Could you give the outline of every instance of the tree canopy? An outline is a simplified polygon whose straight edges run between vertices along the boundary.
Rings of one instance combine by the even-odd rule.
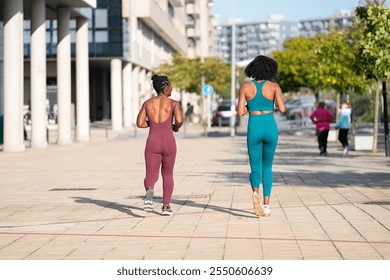
[[[175,88],[189,92],[201,93],[202,66],[200,58],[187,58],[180,55],[175,55],[173,58],[171,63],[161,65],[159,71],[160,74],[167,75]],[[213,86],[215,92],[219,95],[226,98],[230,97],[231,83],[231,64],[225,62],[221,59],[213,57],[207,57],[204,61],[204,69],[205,83]],[[240,77],[242,78],[242,73],[239,73]]]

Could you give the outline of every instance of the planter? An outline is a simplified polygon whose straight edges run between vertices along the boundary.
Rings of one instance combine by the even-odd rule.
[[[373,141],[373,136],[354,136],[354,146],[355,150],[370,150],[372,149]]]
[[[336,129],[330,129],[328,135],[328,142],[336,142],[337,140],[337,136]]]

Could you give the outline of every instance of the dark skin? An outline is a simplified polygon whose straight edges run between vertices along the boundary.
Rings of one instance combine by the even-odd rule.
[[[253,82],[246,82],[240,87],[238,105],[237,112],[240,117],[248,113],[248,110],[246,106],[247,102],[255,97],[256,93],[256,87]],[[280,112],[285,112],[286,108],[282,94],[281,89],[278,84],[270,81],[268,81],[263,85],[262,92],[263,96],[270,100],[275,100],[276,105]],[[270,197],[266,195],[263,199],[264,204],[269,204]],[[259,188],[254,188],[253,191],[258,194],[259,192]],[[258,80],[259,83],[263,80]]]
[[[171,109],[171,99],[168,97],[171,96],[172,90],[172,86],[169,81],[165,86],[162,92],[158,93],[158,95],[149,99],[148,102],[148,109],[150,117],[155,123],[160,123],[166,121],[170,117]],[[179,102],[173,101],[175,104],[173,110],[173,116],[176,122],[172,126],[173,132],[178,132],[183,123],[183,115],[181,107]],[[137,117],[137,128],[148,128],[149,124],[147,120],[146,107],[146,102],[144,102]],[[164,204],[165,207],[169,205]]]
[[[148,102],[148,108],[150,117],[154,122],[159,123],[163,122],[169,118],[171,111],[171,101],[170,97],[172,92],[172,86],[170,82],[165,86],[162,92],[158,93],[158,95],[149,99]],[[175,105],[173,110],[173,114],[175,122],[172,126],[173,132],[178,132],[183,123],[183,115],[181,107],[179,102],[174,101]],[[145,101],[137,117],[137,128],[146,128],[150,126],[147,121],[147,117],[145,105]]]

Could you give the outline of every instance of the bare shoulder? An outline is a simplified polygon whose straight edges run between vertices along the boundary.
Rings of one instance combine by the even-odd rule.
[[[246,82],[241,85],[241,89],[244,89],[242,90],[253,88],[254,85],[252,81],[247,81],[249,82]]]
[[[173,106],[174,110],[181,110],[181,106],[180,102],[172,99],[173,103]]]
[[[180,102],[172,99],[173,102],[175,106],[177,106],[181,107],[181,106]]]
[[[280,89],[280,88],[279,84],[271,81],[267,81],[267,86],[273,89]]]

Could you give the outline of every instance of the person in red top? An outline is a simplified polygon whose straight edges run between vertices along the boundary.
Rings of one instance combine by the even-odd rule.
[[[326,109],[325,108],[325,102],[321,101],[318,103],[318,107],[310,116],[311,121],[315,124],[316,124],[316,134],[318,138],[319,149],[320,151],[320,156],[325,155],[326,157],[327,153],[327,140],[330,127],[330,123],[334,120],[334,116],[331,112]]]

